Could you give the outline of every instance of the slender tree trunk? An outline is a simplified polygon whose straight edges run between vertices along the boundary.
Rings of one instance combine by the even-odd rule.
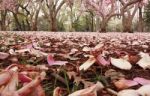
[[[7,11],[1,11],[1,19],[0,23],[1,29],[2,31],[6,31],[6,21]]]
[[[92,18],[91,23],[92,25],[91,28],[92,33],[94,30],[94,15],[95,14],[91,13],[91,20]]]
[[[99,32],[100,30],[100,18],[98,17],[96,17],[96,31]]]
[[[21,25],[17,16],[17,14],[13,13],[13,17],[14,15],[16,25],[17,31],[21,31],[22,29]]]
[[[73,11],[72,7],[70,7],[71,11],[70,17],[71,23],[71,32],[75,31],[74,30],[73,21]]]
[[[138,30],[139,32],[143,32],[144,31],[143,24],[143,18],[142,13],[142,9],[143,8],[139,7],[139,17]]]
[[[27,29],[29,32],[31,29],[31,27],[28,19],[26,19]]]

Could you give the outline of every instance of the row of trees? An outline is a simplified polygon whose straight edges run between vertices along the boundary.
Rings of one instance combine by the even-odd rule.
[[[138,31],[142,32],[144,30],[143,17],[143,13],[142,11],[147,4],[148,6],[148,1],[146,0],[0,0],[0,30],[4,30],[2,31],[9,30],[20,30],[18,31],[27,30],[35,31],[39,30],[40,21],[45,21],[41,23],[44,24],[48,23],[48,29],[46,30],[54,31],[58,31],[58,29],[62,29],[63,30],[64,23],[69,16],[69,25],[66,26],[71,28],[70,29],[69,31],[79,31],[81,30],[76,30],[81,27],[81,23],[85,22],[86,23],[84,27],[87,27],[86,30],[105,32],[107,31],[107,26],[109,22],[112,18],[121,19],[122,21],[123,32],[133,32],[132,25],[135,18],[133,17],[137,17],[136,15],[138,15],[137,20],[139,25],[138,27]],[[90,26],[89,24],[90,21]]]

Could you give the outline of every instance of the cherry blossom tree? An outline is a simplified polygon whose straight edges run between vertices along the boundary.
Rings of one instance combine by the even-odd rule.
[[[106,29],[108,21],[114,16],[119,15],[117,7],[116,0],[85,0],[83,1],[84,5],[84,6],[86,10],[86,11],[90,11],[95,13],[97,15],[101,17],[101,21],[100,30],[98,31],[102,32],[106,32]]]
[[[122,20],[123,30],[125,32],[132,32],[132,22],[138,9],[142,9],[142,6],[148,1],[146,0],[82,0],[84,1],[83,3],[86,10],[87,11],[91,11],[95,13],[96,15],[100,16],[101,20],[100,32],[106,32],[106,29],[108,22],[111,18],[111,17],[115,16],[120,15],[122,16]]]
[[[8,11],[15,12],[16,14],[18,6],[17,3],[17,1],[15,0],[0,0],[0,29],[5,31],[6,29],[7,24],[6,26],[6,20],[8,12]]]
[[[57,31],[57,16],[60,10],[64,4],[68,1],[71,1],[69,0],[45,0],[45,2],[48,10],[47,12],[45,8],[44,7],[43,11],[45,15],[45,17],[47,17],[50,24],[50,30],[53,31]]]
[[[1,0],[0,3],[0,10],[7,10],[11,11],[16,12],[18,4],[17,5],[17,0]]]
[[[122,6],[121,9],[122,20],[123,32],[133,32],[132,26],[133,20],[137,11],[138,11],[138,9],[142,7],[147,1],[145,0],[119,0]]]

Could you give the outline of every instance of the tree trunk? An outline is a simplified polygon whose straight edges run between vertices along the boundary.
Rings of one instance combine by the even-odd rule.
[[[51,17],[50,24],[51,24],[50,27],[52,32],[56,32],[57,30],[57,21],[56,17]]]
[[[96,31],[99,32],[100,30],[100,18],[98,17],[96,17]]]
[[[127,16],[123,15],[122,18],[123,28],[123,32],[126,32],[133,33],[132,24],[132,18],[129,16]]]
[[[18,31],[22,31],[22,28],[18,18],[17,14],[13,13],[14,19],[15,17],[16,29]]]
[[[0,27],[1,31],[6,31],[6,18],[7,12],[5,11],[1,11],[1,19],[0,23],[1,29]]]
[[[100,28],[100,31],[98,32],[106,32],[107,30],[106,29],[107,25],[107,21],[105,20],[106,19],[102,20]]]
[[[91,28],[92,33],[94,30],[94,15],[95,14],[91,13],[91,20],[92,18],[91,23],[92,25]]]
[[[143,32],[144,31],[143,24],[143,18],[142,13],[142,9],[143,8],[139,7],[139,17],[138,30],[139,32]]]
[[[70,7],[71,11],[70,17],[71,23],[71,30],[69,31],[73,32],[74,31],[73,18],[73,11],[72,7]]]

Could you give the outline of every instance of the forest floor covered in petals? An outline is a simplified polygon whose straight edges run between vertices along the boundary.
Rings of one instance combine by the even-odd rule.
[[[0,93],[3,96],[9,96],[11,93],[14,96],[54,96],[124,96],[130,94],[130,96],[150,96],[150,92],[146,89],[150,88],[150,33],[121,33],[115,32],[111,33],[83,32],[18,32],[7,32],[0,32],[0,89],[1,87]]]

